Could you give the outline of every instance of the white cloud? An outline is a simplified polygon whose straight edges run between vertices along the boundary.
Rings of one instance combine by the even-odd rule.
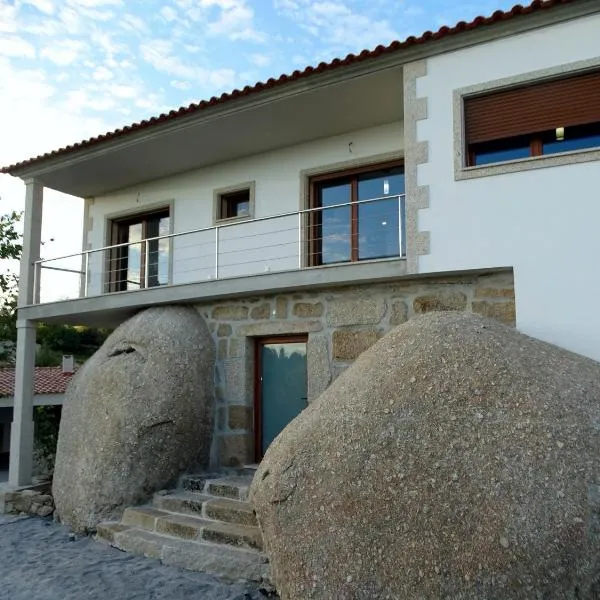
[[[99,66],[93,71],[92,78],[97,81],[106,81],[110,80],[114,78],[113,72],[109,69],[103,66]]]
[[[55,12],[55,6],[51,0],[21,0],[26,4],[32,5],[36,8],[41,12],[50,15]]]
[[[34,58],[36,54],[35,47],[23,39],[15,36],[8,36],[4,37],[0,36],[0,56],[24,58]]]
[[[140,91],[137,87],[130,85],[123,85],[115,84],[110,86],[108,90],[111,95],[117,98],[125,99],[129,99],[134,98],[140,95]]]
[[[225,37],[232,41],[248,41],[262,43],[266,41],[267,37],[265,33],[258,30],[255,23],[255,15],[254,10],[246,0],[175,0],[179,8],[185,13],[186,17],[197,23],[202,23],[203,30],[211,37]],[[180,20],[175,11],[168,11],[168,15],[173,19]]]
[[[191,83],[187,81],[175,80],[170,81],[170,85],[174,88],[181,90],[189,90],[191,87]]]
[[[168,40],[154,40],[140,45],[140,53],[143,59],[157,70],[182,80],[188,80],[202,84],[212,92],[229,90],[235,87],[236,77],[236,72],[232,69],[221,68],[217,69],[208,69],[195,64],[191,65],[185,63],[176,55],[173,43]]]
[[[53,42],[53,45],[44,47],[41,52],[41,56],[49,60],[58,65],[63,66],[71,64],[82,55],[85,49],[84,43],[78,40],[65,40],[58,42]]]
[[[336,0],[275,0],[275,7],[280,13],[296,22],[317,41],[326,46],[322,54],[323,58],[330,58],[331,54],[344,53],[350,51],[357,52],[366,48],[370,49],[380,44],[386,44],[400,37],[398,33],[386,19],[379,19],[368,14],[352,9],[349,3]]]
[[[269,55],[260,53],[254,53],[250,55],[249,59],[251,63],[259,67],[263,67],[269,65],[273,59]]]
[[[178,19],[178,15],[177,11],[173,7],[169,6],[163,6],[159,12],[162,17],[168,22],[172,22]]]
[[[0,32],[12,33],[18,31],[17,18],[17,10],[15,6],[9,4],[5,4],[0,1]]]
[[[127,14],[122,16],[119,20],[119,25],[124,29],[128,31],[132,31],[138,33],[149,33],[149,28],[143,19],[131,14]]]
[[[94,8],[109,6],[119,6],[122,4],[122,0],[67,0],[67,3],[75,7]]]

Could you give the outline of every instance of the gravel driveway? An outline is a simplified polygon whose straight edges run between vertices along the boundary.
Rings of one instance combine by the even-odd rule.
[[[161,565],[158,561],[129,555],[85,537],[78,537],[71,541],[67,529],[49,519],[0,516],[0,600],[130,600],[265,600],[257,588],[246,584],[226,584],[209,575],[191,572]]]

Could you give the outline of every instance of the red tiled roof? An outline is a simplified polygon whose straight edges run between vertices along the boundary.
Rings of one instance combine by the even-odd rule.
[[[66,387],[73,374],[63,374],[62,367],[35,367],[35,381],[34,394],[61,394],[66,391]],[[14,396],[15,372],[15,368],[0,368],[0,397]]]
[[[278,87],[282,85],[341,67],[371,59],[422,44],[432,42],[480,28],[563,5],[572,4],[579,0],[535,0],[526,6],[516,5],[509,11],[498,10],[488,17],[479,16],[469,22],[461,21],[452,27],[444,26],[435,32],[427,31],[418,37],[411,36],[403,41],[395,41],[386,46],[380,45],[372,50],[364,50],[358,54],[349,54],[343,59],[337,58],[328,63],[322,62],[316,67],[310,66],[301,71],[297,70],[290,75],[284,74],[277,79],[271,78],[264,82],[259,82],[252,86],[247,86],[240,90],[236,89],[229,93],[183,107],[115,130],[14,164],[0,169],[0,173],[12,173],[17,170],[54,157],[68,154],[153,126],[198,112],[211,107]]]

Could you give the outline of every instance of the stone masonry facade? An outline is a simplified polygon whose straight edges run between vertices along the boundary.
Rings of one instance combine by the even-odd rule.
[[[216,399],[215,438],[212,455],[213,467],[235,467],[254,462],[254,441],[255,343],[257,338],[284,335],[304,334],[308,335],[307,356],[308,402],[313,401],[364,351],[391,329],[417,314],[437,310],[471,311],[515,326],[515,299],[513,275],[511,269],[483,273],[428,277],[404,277],[392,282],[346,287],[323,288],[297,293],[257,296],[195,305],[207,321],[217,347],[217,362],[215,380]]]

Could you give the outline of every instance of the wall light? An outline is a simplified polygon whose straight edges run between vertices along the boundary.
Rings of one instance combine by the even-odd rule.
[[[556,128],[556,140],[559,141],[564,141],[565,137],[565,128],[563,127],[560,127]]]

